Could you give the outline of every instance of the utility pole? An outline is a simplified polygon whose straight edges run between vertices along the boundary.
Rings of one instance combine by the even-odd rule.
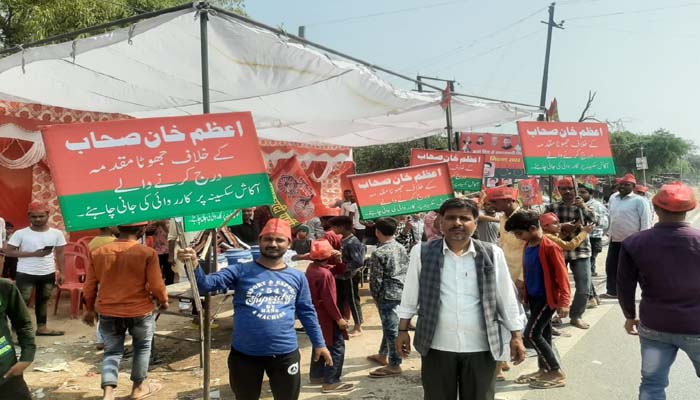
[[[646,162],[644,154],[644,146],[642,143],[640,149],[642,161],[644,164],[641,166],[645,167],[642,169],[643,175],[643,185],[645,186],[647,185],[646,180],[646,171],[647,165],[644,165]]]
[[[543,75],[542,82],[540,103],[539,105],[541,110],[546,109],[546,100],[548,80],[549,63],[553,28],[565,29],[563,27],[564,20],[558,24],[554,22],[554,17],[555,3],[553,2],[549,7],[549,18],[547,22],[543,21],[540,22],[548,25],[548,30]],[[538,118],[540,122],[546,120],[544,114],[540,114]]]
[[[423,92],[423,89],[422,78],[419,74],[417,77],[417,91],[419,92]],[[426,136],[423,140],[425,149],[429,149],[429,138],[427,137]]]
[[[303,25],[298,27],[298,36],[302,38],[305,38],[305,26]]]

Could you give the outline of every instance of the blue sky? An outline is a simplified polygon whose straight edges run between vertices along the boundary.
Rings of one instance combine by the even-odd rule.
[[[419,74],[458,80],[460,92],[532,104],[539,103],[546,34],[546,26],[539,21],[546,20],[549,1],[533,0],[393,0],[373,1],[247,0],[245,9],[253,19],[296,33],[298,25],[306,25],[306,36],[311,40],[410,76]],[[665,128],[700,145],[700,131],[697,118],[697,94],[700,89],[700,30],[696,27],[700,16],[700,1],[684,0],[561,0],[556,4],[555,21],[565,20],[564,30],[554,29],[547,104],[556,95],[562,120],[577,120],[586,102],[589,89],[598,93],[590,113],[601,120],[622,121],[628,130],[647,134],[659,128]],[[391,83],[405,89],[415,88],[412,83],[392,78]],[[509,124],[491,131],[515,133],[515,124]]]

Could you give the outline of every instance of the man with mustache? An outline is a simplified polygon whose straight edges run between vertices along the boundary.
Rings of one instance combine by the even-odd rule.
[[[300,355],[296,333],[294,328],[295,314],[302,323],[313,345],[315,362],[322,357],[328,365],[332,365],[332,359],[325,342],[311,298],[308,281],[303,273],[285,264],[283,258],[291,243],[291,230],[289,222],[274,218],[268,221],[259,237],[261,256],[253,262],[235,265],[207,275],[200,267],[195,272],[199,292],[206,293],[221,290],[234,289],[234,329],[232,337],[232,345],[228,360],[230,385],[237,400],[256,400],[260,398],[263,373],[269,377],[274,400],[298,400],[301,386],[300,369]],[[178,250],[178,258],[197,262],[197,253],[192,249]]]

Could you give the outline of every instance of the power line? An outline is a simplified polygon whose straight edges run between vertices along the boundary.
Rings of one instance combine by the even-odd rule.
[[[627,11],[620,11],[609,13],[593,15],[569,18],[565,21],[570,21],[586,19],[602,18],[607,17],[625,15],[629,15],[646,13],[666,10],[684,8],[696,6],[700,6],[700,2],[696,2],[692,3],[688,3],[679,5],[647,9]]]
[[[465,3],[471,0],[454,0],[456,1],[451,1],[421,6],[388,11],[374,13],[337,19],[305,24],[306,27],[324,25],[337,24],[357,20],[377,17],[402,13],[419,10],[435,8],[460,3]]]
[[[466,50],[475,46],[480,42],[491,38],[531,18],[546,9],[548,7],[543,7],[521,18],[488,34],[472,40],[468,42],[465,42],[456,47],[429,58],[416,65],[408,67],[407,69],[419,69],[434,65],[443,61],[443,57],[450,55],[454,55],[455,52]]]

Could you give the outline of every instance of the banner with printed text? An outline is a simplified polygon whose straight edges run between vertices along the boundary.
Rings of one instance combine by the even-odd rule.
[[[208,229],[217,229],[222,227],[222,225],[228,226],[241,225],[243,222],[243,216],[241,211],[233,210],[222,210],[219,211],[201,214],[190,215],[183,218],[184,230],[186,232],[200,231]]]
[[[615,174],[615,168],[609,138],[608,126],[604,123],[591,123],[524,121],[519,121],[517,124],[523,149],[526,171],[531,175],[608,175]]]
[[[487,133],[462,132],[460,135],[461,150],[470,154],[480,154],[484,155],[485,168],[484,169],[484,178],[488,183],[488,180],[495,181],[499,179],[524,179],[528,177],[525,169],[519,135]]]
[[[415,148],[411,150],[411,157],[410,166],[416,166],[439,162],[447,162],[449,171],[452,181],[453,189],[456,190],[470,192],[480,192],[482,185],[482,179],[484,168],[484,161],[482,155],[472,155],[454,151],[448,151],[424,149],[417,149]]]
[[[48,126],[41,131],[67,230],[72,231],[180,216],[185,216],[271,204],[273,199],[251,114],[247,112],[176,117],[139,119]]]
[[[368,220],[381,217],[411,214],[424,211],[437,210],[443,202],[455,196],[451,181],[447,162],[443,162],[364,174],[348,176],[356,196],[362,218]]]

